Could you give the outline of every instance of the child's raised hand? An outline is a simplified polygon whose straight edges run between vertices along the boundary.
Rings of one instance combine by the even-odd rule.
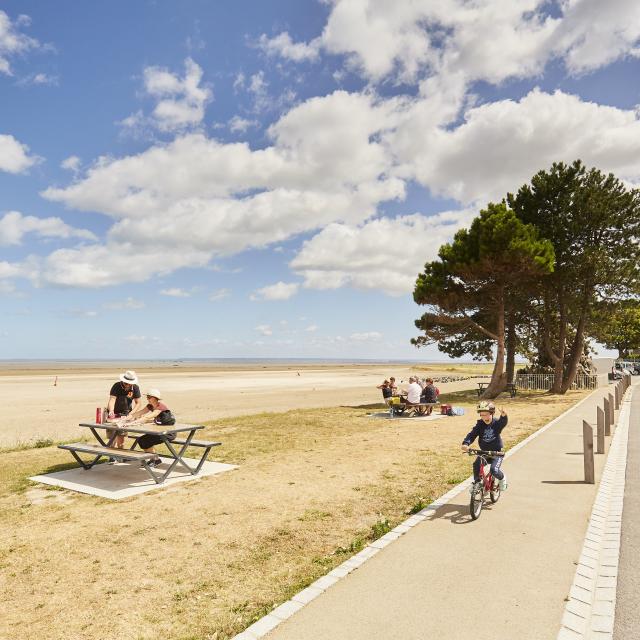
[[[500,410],[501,417],[502,416],[506,416],[507,414],[505,409],[503,408],[505,407],[501,407]]]

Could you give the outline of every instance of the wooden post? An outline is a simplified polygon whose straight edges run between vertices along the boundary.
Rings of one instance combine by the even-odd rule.
[[[620,387],[619,383],[617,383],[614,388],[614,405],[616,410],[618,410],[620,405]]]
[[[608,395],[609,402],[610,416],[610,421],[611,427],[615,427],[615,415],[614,400],[613,396],[610,392]]]
[[[584,465],[585,483],[591,484],[595,484],[594,452],[593,443],[593,429],[590,424],[583,420],[583,437],[584,459]]]
[[[596,454],[604,454],[605,432],[605,420],[603,408],[599,407],[597,409],[597,445]]]
[[[604,412],[603,410],[604,415],[605,435],[610,437],[611,433],[611,413],[609,405],[609,400],[606,396],[604,399]]]

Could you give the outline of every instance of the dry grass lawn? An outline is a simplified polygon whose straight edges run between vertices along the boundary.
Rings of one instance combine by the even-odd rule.
[[[221,461],[239,464],[241,468],[218,477],[209,477],[117,502],[31,484],[26,477],[74,466],[67,452],[50,447],[0,453],[0,593],[4,611],[0,625],[0,638],[74,639],[108,637],[112,640],[164,638],[180,640],[227,639],[395,525],[469,475],[471,459],[459,453],[459,444],[474,421],[475,391],[451,393],[444,400],[467,408],[467,415],[424,422],[410,420],[389,421],[367,417],[377,406],[308,409],[220,420],[207,427],[208,434],[224,442],[214,454]],[[503,401],[511,420],[504,434],[507,446],[515,444],[583,397],[586,392],[572,392],[559,399],[531,391]]]

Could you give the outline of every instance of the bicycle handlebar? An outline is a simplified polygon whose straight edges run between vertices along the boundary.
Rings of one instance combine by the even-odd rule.
[[[488,451],[468,448],[467,453],[469,455],[482,455],[490,457],[505,457],[505,452],[492,451]]]

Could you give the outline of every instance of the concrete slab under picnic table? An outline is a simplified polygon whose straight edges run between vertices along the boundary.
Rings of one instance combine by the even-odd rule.
[[[160,489],[180,483],[220,474],[236,468],[238,466],[212,461],[205,461],[198,475],[192,475],[183,469],[175,468],[162,484],[156,484],[138,462],[106,463],[98,464],[88,470],[79,467],[63,471],[31,477],[30,480],[87,494],[117,500],[144,493],[156,489]],[[161,457],[163,463],[156,468],[160,472],[165,471],[174,459],[167,457]],[[186,463],[195,467],[196,460],[185,459]]]

